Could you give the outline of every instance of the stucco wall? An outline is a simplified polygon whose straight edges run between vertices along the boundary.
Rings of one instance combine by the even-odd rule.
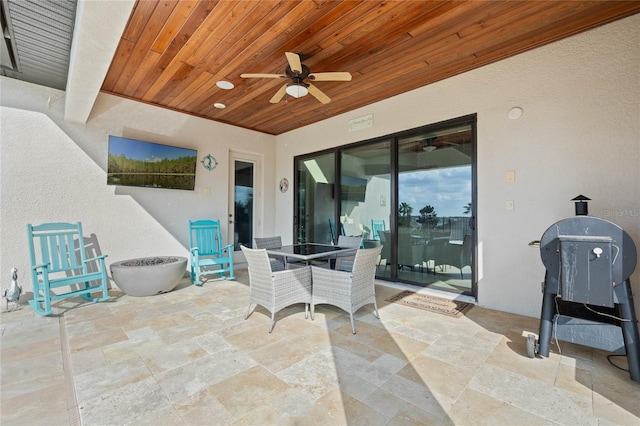
[[[95,234],[101,252],[108,255],[107,264],[129,258],[167,254],[188,256],[188,219],[221,218],[226,237],[228,208],[229,150],[251,153],[260,156],[264,164],[274,164],[274,137],[154,107],[101,93],[86,124],[74,124],[63,121],[65,92],[0,77],[0,184],[1,221],[0,226],[0,271],[8,286],[11,266],[19,269],[19,283],[28,293],[31,289],[25,225],[55,221],[82,222],[85,235]],[[197,149],[199,159],[210,153],[219,161],[219,167],[209,172],[198,162],[196,173],[196,187],[193,191],[107,186],[106,181],[108,135],[115,135],[148,141]],[[264,212],[263,232],[273,234],[275,185],[264,185],[265,194],[258,194],[265,204],[259,208]],[[262,167],[257,182],[275,181],[273,167]]]
[[[574,215],[570,199],[581,193],[592,198],[590,213],[610,220],[623,227],[640,247],[640,14],[518,56],[277,137],[257,133],[102,94],[98,98],[86,125],[63,122],[64,92],[0,77],[0,275],[8,283],[11,266],[20,268],[20,284],[29,288],[25,224],[49,221],[82,221],[86,235],[94,234],[109,263],[126,258],[160,254],[187,254],[187,219],[203,217],[227,218],[228,210],[228,159],[230,149],[260,154],[265,164],[259,181],[264,182],[263,234],[281,234],[285,242],[292,241],[293,190],[283,193],[275,190],[282,176],[293,182],[293,156],[474,113],[478,113],[478,167],[479,303],[486,307],[539,317],[543,269],[537,251],[527,246],[557,220]],[[210,153],[221,163],[212,173],[198,167],[195,191],[162,190],[106,186],[107,135],[111,134],[194,148],[200,157]],[[348,120],[373,113],[374,127],[349,133]],[[507,113],[513,105],[523,107],[524,115],[518,120],[508,120]],[[515,184],[505,184],[505,170],[516,170]],[[631,278],[636,295],[640,288],[640,267]],[[504,200],[515,200],[515,210],[506,212]],[[640,313],[640,297],[636,296],[636,310]]]
[[[540,315],[541,298],[540,283],[545,275],[538,251],[527,246],[530,241],[538,239],[552,223],[574,215],[572,198],[580,193],[591,197],[590,214],[608,219],[624,228],[640,246],[640,14],[514,57],[282,135],[277,137],[277,177],[286,177],[293,182],[293,156],[384,135],[473,113],[478,116],[478,200],[477,223],[479,242],[478,273],[478,302],[483,306],[536,317]],[[286,240],[292,240],[293,191],[276,195],[277,222],[274,230]],[[348,131],[348,121],[373,113],[374,127],[353,132]],[[508,111],[515,106],[523,108],[525,114],[518,120],[508,119]],[[636,295],[640,292],[640,266],[631,278]],[[506,170],[516,170],[516,183],[505,183]],[[506,212],[505,200],[514,200],[515,210]],[[640,313],[640,297],[636,296],[636,310]]]

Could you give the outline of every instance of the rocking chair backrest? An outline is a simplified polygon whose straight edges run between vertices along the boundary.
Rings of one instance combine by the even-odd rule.
[[[190,248],[198,247],[200,256],[221,256],[222,248],[222,242],[220,222],[219,220],[198,220],[196,221],[189,221],[190,230],[189,239]]]
[[[83,236],[81,223],[47,223],[34,226],[27,223],[27,233],[31,266],[31,273],[33,289],[33,298],[28,302],[38,315],[49,315],[53,313],[51,302],[60,299],[78,296],[82,296],[85,300],[97,302],[104,301],[110,298],[107,285],[108,281],[104,259],[107,255],[99,255],[90,259],[86,259],[85,248],[85,241]],[[100,296],[92,295],[92,293],[100,293]],[[89,264],[94,264],[91,271]],[[56,287],[57,292],[51,292]]]
[[[376,240],[380,240],[379,232],[380,234],[380,232],[385,230],[385,221],[383,220],[378,220],[372,219],[371,222],[372,226],[371,230],[372,234],[372,239]]]
[[[32,268],[32,278],[36,280],[36,272],[33,266],[40,264],[48,264],[50,273],[71,271],[85,267],[85,254],[83,244],[83,237],[81,223],[50,223],[34,226],[30,224],[27,225],[28,234],[30,238],[28,239],[30,256],[30,260]]]

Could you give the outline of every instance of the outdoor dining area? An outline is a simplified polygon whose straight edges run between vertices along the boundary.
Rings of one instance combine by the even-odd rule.
[[[254,238],[254,249],[241,245],[248,269],[250,290],[248,306],[245,319],[250,316],[252,304],[259,304],[271,313],[270,334],[274,327],[276,313],[292,304],[305,304],[305,319],[310,307],[312,321],[316,304],[329,304],[339,307],[350,314],[352,334],[356,333],[353,314],[365,304],[373,304],[375,316],[379,317],[376,303],[374,281],[381,248],[361,249],[362,238],[341,237],[336,245],[310,243],[283,245],[280,236]],[[219,220],[190,221],[191,278],[194,284],[201,285],[201,275],[211,273],[230,279],[234,279],[232,245],[223,246]]]
[[[352,332],[356,334],[353,314],[364,305],[373,303],[375,316],[379,318],[376,301],[374,283],[381,247],[361,250],[362,238],[341,237],[336,245],[306,243],[283,246],[279,236],[254,239],[255,248],[241,247],[248,266],[250,291],[249,304],[245,318],[249,316],[252,304],[259,304],[271,313],[270,333],[274,329],[276,312],[294,304],[304,304],[306,318],[310,307],[312,320],[316,304],[331,304],[349,312]],[[84,239],[81,222],[74,223],[49,223],[27,226],[33,286],[33,298],[28,302],[37,314],[44,316],[53,314],[52,301],[80,296],[91,303],[110,300],[104,254],[87,260],[84,247],[76,248]],[[201,286],[209,275],[231,280],[235,279],[233,255],[233,244],[225,245],[222,238],[220,220],[201,219],[189,221],[190,269],[189,277],[194,285]],[[163,257],[116,262],[111,268],[111,274],[120,289],[133,296],[149,296],[173,290],[186,271],[174,268],[186,267],[186,259],[180,262],[173,261],[173,269],[179,274],[171,273]],[[168,287],[163,283],[153,291],[147,288],[163,281],[162,276],[169,277]],[[154,265],[161,268],[148,269]],[[92,293],[100,293],[96,298]]]
[[[411,304],[396,303],[401,288],[376,280],[383,245],[364,249],[362,237],[339,236],[337,244],[283,244],[280,236],[254,238],[253,248],[241,246],[247,267],[233,264],[232,245],[224,244],[218,220],[203,219],[190,221],[190,265],[170,288],[143,296],[123,289],[111,270],[117,288],[109,285],[103,265],[96,269],[87,265],[104,263],[104,253],[69,264],[79,241],[84,241],[81,224],[51,223],[28,226],[35,276],[41,286],[30,302],[33,311],[18,304],[14,310],[2,313],[2,420],[19,424],[55,424],[301,424],[312,418],[316,425],[376,424],[471,424],[481,420],[488,423],[541,423],[572,424],[602,421],[628,425],[637,420],[634,384],[625,372],[612,369],[604,351],[565,342],[551,342],[552,352],[547,358],[528,358],[525,334],[537,330],[537,319],[478,307],[452,317]],[[83,270],[60,279],[46,274],[67,268]],[[152,258],[130,260],[137,266],[149,268]],[[97,281],[97,286],[82,286],[84,280]],[[538,389],[539,397],[531,399],[530,389]]]
[[[249,270],[239,266],[232,281],[213,276],[201,286],[193,285],[189,276],[183,277],[173,291],[146,297],[130,296],[114,287],[109,290],[110,300],[93,304],[75,296],[54,302],[54,316],[40,317],[26,306],[2,314],[2,423],[22,425],[49,424],[113,425],[118,424],[226,425],[241,424],[286,425],[314,423],[319,425],[388,424],[526,424],[551,422],[564,425],[603,421],[615,424],[634,424],[637,419],[637,386],[625,372],[610,368],[604,352],[562,342],[548,358],[528,359],[523,330],[535,331],[539,322],[533,318],[475,307],[459,318],[451,317],[387,301],[400,290],[376,281],[375,289],[379,319],[374,316],[374,304],[362,307],[354,316],[357,332],[353,335],[348,312],[329,304],[316,305],[313,322],[307,319],[300,303],[278,310],[277,326],[268,334],[272,320],[268,309],[258,304],[248,320],[244,320],[251,291]]]

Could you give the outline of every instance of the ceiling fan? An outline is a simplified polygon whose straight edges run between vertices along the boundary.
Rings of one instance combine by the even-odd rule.
[[[351,74],[348,72],[333,72],[311,73],[308,67],[301,63],[300,55],[290,52],[285,53],[288,63],[284,74],[241,74],[241,78],[290,78],[291,82],[284,84],[275,94],[271,99],[269,103],[278,103],[287,93],[296,99],[310,94],[322,103],[326,104],[330,102],[330,98],[323,92],[310,82],[304,80],[317,81],[351,81]]]

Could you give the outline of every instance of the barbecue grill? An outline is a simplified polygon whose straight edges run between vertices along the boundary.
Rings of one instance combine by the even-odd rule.
[[[537,354],[548,357],[551,338],[597,348],[627,357],[631,379],[640,383],[640,339],[629,278],[636,267],[637,253],[633,240],[620,226],[603,219],[586,215],[586,197],[578,196],[576,204],[576,216],[556,222],[545,231],[539,243],[541,258],[546,270],[543,286],[543,299],[538,342],[531,333],[527,341],[527,351],[530,358]]]

